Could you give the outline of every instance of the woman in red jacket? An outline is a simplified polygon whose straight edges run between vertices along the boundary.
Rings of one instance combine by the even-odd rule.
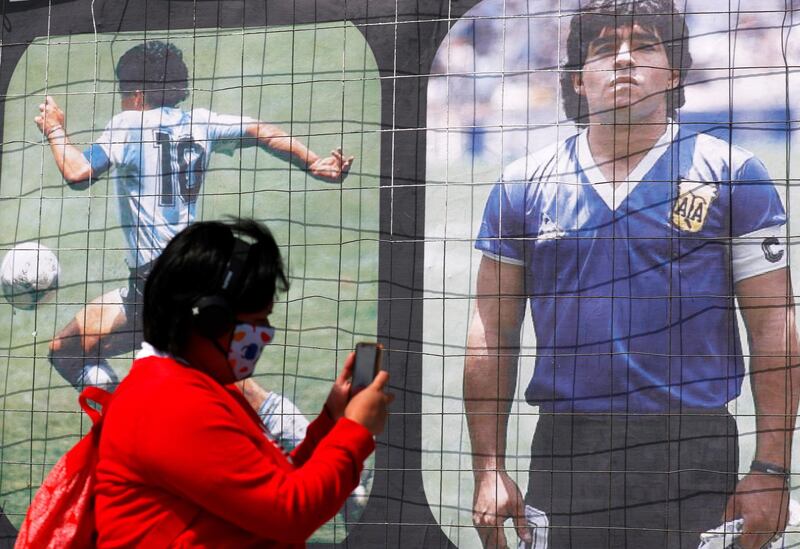
[[[264,345],[270,342],[275,332],[268,321],[277,289],[286,290],[287,284],[278,247],[268,229],[252,220],[230,223],[200,222],[177,234],[158,259],[145,287],[143,318],[145,342],[129,374],[116,391],[105,416],[97,468],[96,515],[99,547],[302,547],[309,536],[335,514],[358,483],[364,460],[374,449],[373,436],[382,431],[391,397],[383,391],[389,375],[381,371],[374,383],[349,400],[352,354],[337,378],[319,417],[309,426],[306,440],[289,455],[270,439],[239,386],[251,373]]]

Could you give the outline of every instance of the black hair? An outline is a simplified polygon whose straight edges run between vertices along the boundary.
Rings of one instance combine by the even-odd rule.
[[[688,32],[684,15],[676,9],[673,0],[590,0],[588,4],[572,17],[566,46],[567,58],[563,64],[560,79],[564,110],[567,118],[579,125],[585,125],[588,121],[589,110],[585,97],[580,95],[574,90],[572,78],[573,73],[581,71],[586,61],[590,44],[599,37],[604,28],[617,27],[635,22],[646,28],[654,30],[662,40],[672,69],[680,71],[679,84],[667,94],[667,111],[673,119],[677,117],[677,111],[685,102],[684,86],[692,61],[688,46]]]
[[[145,285],[142,317],[145,340],[156,348],[181,357],[193,328],[192,306],[202,297],[221,293],[222,279],[234,248],[234,238],[241,238],[252,243],[238,280],[227,296],[235,313],[259,312],[274,302],[277,291],[287,291],[289,286],[278,246],[267,226],[253,220],[239,219],[228,222],[212,221],[194,223],[176,235],[156,260]]]
[[[140,89],[144,95],[144,101],[148,106],[156,108],[164,106],[173,107],[188,96],[188,70],[184,62],[181,50],[173,44],[160,41],[147,41],[126,51],[118,61],[115,71],[121,93],[131,93]]]

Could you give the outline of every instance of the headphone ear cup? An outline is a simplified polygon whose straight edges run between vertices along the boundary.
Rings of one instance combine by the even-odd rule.
[[[215,338],[220,336],[233,327],[235,316],[233,311],[227,299],[219,295],[212,295],[203,297],[197,300],[192,309],[192,317],[195,328],[204,336],[210,338]]]

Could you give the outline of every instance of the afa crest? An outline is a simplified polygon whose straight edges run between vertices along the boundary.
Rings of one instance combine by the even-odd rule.
[[[678,183],[678,194],[672,209],[672,222],[675,227],[686,232],[699,232],[705,224],[711,204],[717,197],[719,193],[719,184],[680,179]]]

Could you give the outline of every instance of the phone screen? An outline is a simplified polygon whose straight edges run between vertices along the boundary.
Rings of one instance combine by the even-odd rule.
[[[371,384],[378,370],[378,360],[380,349],[376,343],[358,343],[356,346],[356,356],[352,379],[351,393],[367,386]]]

